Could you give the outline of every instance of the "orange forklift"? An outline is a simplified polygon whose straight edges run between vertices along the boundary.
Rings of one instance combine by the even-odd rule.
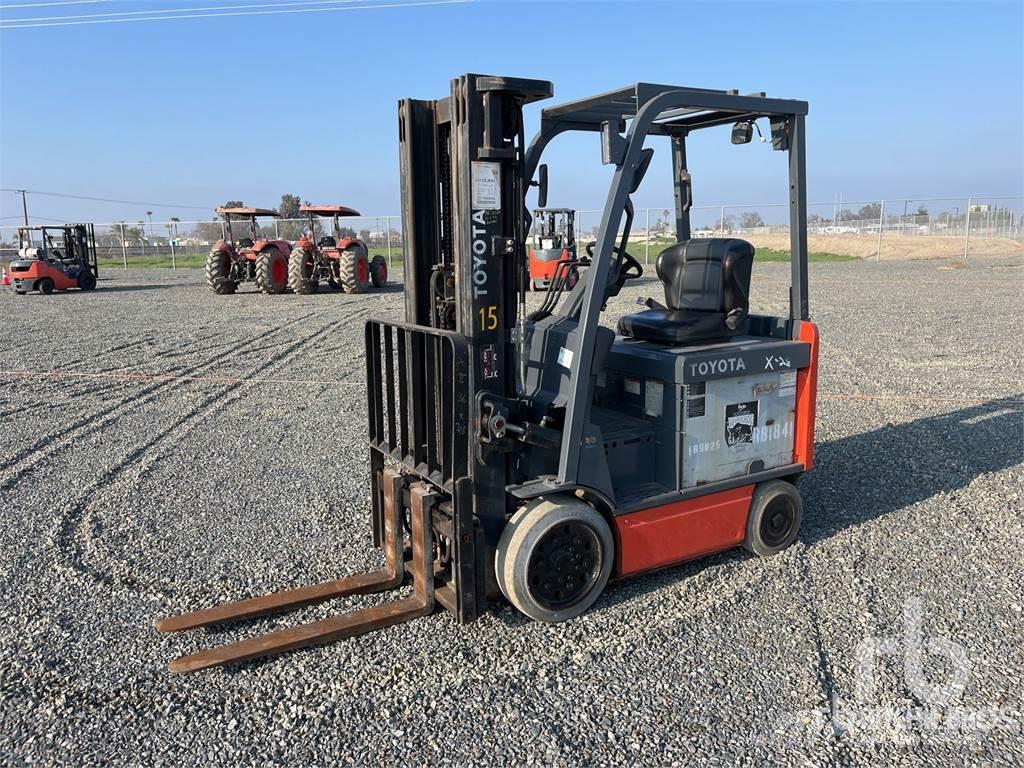
[[[47,296],[53,292],[74,289],[88,291],[97,287],[98,267],[94,228],[94,224],[68,224],[52,226],[26,226],[18,228],[18,258],[10,264],[10,279],[17,294],[23,295],[36,290]]]

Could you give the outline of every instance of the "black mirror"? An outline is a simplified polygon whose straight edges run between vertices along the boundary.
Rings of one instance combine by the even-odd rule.
[[[547,207],[548,179],[548,168],[546,164],[541,164],[538,169],[539,179],[538,184],[539,188],[538,195],[538,207],[543,208]]]
[[[644,148],[641,153],[641,158],[635,171],[631,185],[630,194],[635,193],[639,187],[650,165],[654,152],[653,148]]]
[[[751,121],[740,121],[734,124],[731,135],[731,143],[735,145],[748,143],[752,140],[753,128]]]

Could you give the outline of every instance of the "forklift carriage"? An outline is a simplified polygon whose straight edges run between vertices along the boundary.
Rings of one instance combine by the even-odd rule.
[[[18,256],[10,265],[10,279],[17,294],[23,295],[36,290],[43,294],[52,294],[54,290],[63,291],[75,288],[85,291],[93,290],[96,286],[98,277],[98,265],[94,225],[88,224],[25,226],[17,228],[18,246]],[[39,245],[34,245],[37,234]]]
[[[331,287],[343,289],[347,293],[363,293],[371,287],[379,288],[387,282],[387,261],[381,256],[369,258],[367,245],[361,240],[341,233],[340,217],[356,217],[361,215],[357,210],[341,205],[320,205],[302,204],[298,210],[307,215],[309,229],[296,244],[289,262],[288,286],[296,294],[315,293],[323,280]],[[333,234],[324,233],[317,238],[318,222],[323,220],[333,221]]]
[[[818,331],[808,318],[804,127],[807,103],[725,91],[643,83],[542,110],[540,131],[528,147],[524,140],[522,108],[553,93],[548,81],[468,75],[452,80],[450,97],[434,101],[404,100],[399,103],[406,322],[368,321],[366,329],[373,539],[386,552],[386,569],[166,619],[159,628],[167,632],[273,612],[350,594],[388,589],[401,585],[408,558],[415,591],[405,599],[264,635],[176,660],[172,670],[194,670],[355,635],[425,614],[440,602],[460,623],[475,620],[500,593],[532,619],[557,622],[577,616],[593,604],[610,578],[626,577],[740,545],[759,555],[771,555],[796,538],[803,508],[795,482],[813,463]],[[753,247],[739,238],[690,239],[691,177],[687,168],[686,139],[693,131],[734,124],[733,143],[749,142],[751,121],[769,121],[773,148],[788,154],[791,250],[790,306],[787,316],[753,315],[748,310]],[[540,159],[550,140],[570,130],[599,134],[602,162],[615,167],[589,269],[569,294],[556,278],[538,310],[525,311],[529,272],[524,247],[530,225],[524,196],[536,171],[547,180]],[[635,193],[652,159],[647,137],[668,138],[672,160],[677,243],[660,252],[655,267],[665,298],[619,320],[617,334],[599,321],[607,302],[644,270],[627,249]]]
[[[211,290],[220,295],[234,294],[240,283],[254,281],[259,290],[268,294],[282,294],[288,287],[288,261],[292,246],[287,240],[266,238],[261,234],[257,219],[261,217],[279,218],[280,214],[275,210],[250,207],[220,207],[214,211],[223,216],[225,223],[225,238],[214,243],[206,263],[206,280]],[[247,223],[247,235],[235,240],[233,223],[243,221]]]

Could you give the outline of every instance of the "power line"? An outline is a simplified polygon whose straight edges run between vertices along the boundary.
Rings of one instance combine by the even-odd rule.
[[[68,21],[0,24],[0,31],[23,28],[32,28],[105,24],[185,19],[271,15],[322,12],[333,12],[378,9],[389,9],[471,3],[477,0],[427,0],[422,2],[383,3],[341,7],[317,8],[302,8],[278,10],[206,13],[193,13],[165,16],[156,16],[125,18],[112,18],[72,21]]]
[[[57,6],[96,4],[101,3],[116,2],[119,0],[62,0],[57,2],[22,3],[18,4],[0,4],[0,11],[9,9]]]
[[[162,203],[157,203],[142,201],[134,201],[111,199],[77,195],[34,190],[22,190],[18,189],[2,188],[0,192],[20,193],[23,191],[28,194],[33,194],[53,197],[100,202],[131,205],[184,209],[189,209],[209,211],[213,209],[213,206],[205,206],[185,205]]]
[[[98,13],[60,16],[27,17],[6,20],[10,23],[16,23],[40,21],[53,22],[64,20],[85,19],[95,19],[107,17],[118,17],[149,16],[157,14],[182,14],[194,12],[213,11],[233,11],[249,9],[297,6],[333,5],[365,2],[369,0],[296,0],[292,2],[281,2],[245,5],[221,5],[201,7],[169,8],[165,9]]]

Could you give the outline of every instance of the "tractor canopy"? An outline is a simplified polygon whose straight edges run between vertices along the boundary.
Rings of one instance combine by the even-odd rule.
[[[325,217],[344,216],[361,216],[360,212],[346,206],[340,205],[321,205],[305,204],[300,206],[299,210],[302,212]]]
[[[218,207],[215,212],[226,216],[242,216],[249,217],[253,216],[262,217],[280,217],[280,214],[275,210],[250,207]]]

